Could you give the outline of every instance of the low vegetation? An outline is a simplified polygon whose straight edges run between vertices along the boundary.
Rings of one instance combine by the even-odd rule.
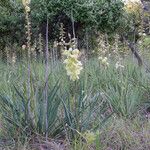
[[[142,3],[135,2],[124,3],[120,0],[114,2],[108,1],[87,1],[87,5],[84,1],[52,1],[52,2],[40,0],[38,4],[36,0],[11,1],[7,0],[1,2],[0,8],[3,8],[1,16],[5,17],[0,25],[0,33],[3,33],[0,39],[1,46],[0,77],[0,149],[5,150],[150,150],[150,76],[149,47],[150,39],[148,26],[143,17]],[[7,33],[7,29],[12,29],[5,23],[11,22],[12,16],[7,18],[11,9],[16,15],[20,14],[21,23],[16,25],[16,32],[19,36],[14,39]],[[63,10],[62,18],[67,15],[68,23],[66,18],[62,21],[55,22],[55,17],[60,15],[61,10]],[[50,36],[51,24],[54,26],[52,34],[56,31],[55,36]],[[21,24],[25,24],[25,28],[20,31]],[[24,38],[18,38],[23,33]],[[81,29],[75,28],[78,24]],[[125,24],[124,29],[121,23]],[[43,31],[43,27],[45,31],[40,33],[39,31]],[[98,20],[101,15],[101,21]],[[41,24],[44,20],[44,26]],[[18,21],[18,17],[14,19]],[[38,10],[35,6],[40,8]],[[38,27],[34,28],[36,24]]]

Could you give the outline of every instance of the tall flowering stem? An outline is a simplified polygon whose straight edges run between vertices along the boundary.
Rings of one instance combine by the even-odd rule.
[[[26,26],[25,25],[26,29],[27,41],[28,57],[28,60],[30,60],[31,52],[31,28],[30,13],[30,4],[31,0],[22,0],[23,5],[25,10]]]
[[[99,38],[98,39],[98,57],[99,55],[98,59],[100,63],[103,67],[108,68],[109,66],[109,64],[107,54],[109,57],[109,50],[110,46],[108,40],[107,34],[103,35],[105,34],[100,34]]]
[[[30,4],[31,0],[22,0],[22,3],[24,7],[25,11],[26,24],[25,28],[26,27],[27,43],[27,51],[28,49],[27,54],[28,70],[28,77],[27,86],[28,92],[27,90],[28,94],[27,92],[28,98],[28,118],[31,122],[31,123],[33,127],[33,121],[31,109],[31,87],[30,83],[31,79],[30,77],[31,73],[31,69],[30,62],[31,56],[30,58],[31,52],[31,29],[30,14]]]
[[[48,45],[48,23],[49,25],[48,20],[48,16],[47,18],[46,33],[46,41],[45,56],[45,88],[44,93],[45,107],[45,127],[46,141],[48,140],[48,113],[47,115],[48,111],[48,60],[49,56]]]

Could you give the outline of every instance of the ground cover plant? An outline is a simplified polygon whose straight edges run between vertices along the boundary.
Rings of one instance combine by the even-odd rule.
[[[34,0],[10,1],[0,1],[0,7],[2,10],[0,28],[0,33],[3,33],[0,39],[1,46],[0,75],[0,149],[17,150],[117,150],[150,150],[150,87],[149,40],[149,11],[144,12],[143,6],[147,6],[148,2],[134,1],[126,1],[116,0],[115,2],[102,0],[86,1],[82,0],[78,1],[52,1]],[[11,28],[12,21],[17,24],[14,32]],[[7,31],[9,30],[16,34],[13,38]],[[14,18],[10,11],[19,17],[20,18]],[[121,27],[124,23],[124,28]]]

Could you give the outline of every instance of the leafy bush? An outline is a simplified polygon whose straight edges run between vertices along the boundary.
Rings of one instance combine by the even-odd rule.
[[[85,28],[90,28],[102,31],[103,32],[113,32],[123,24],[124,20],[122,19],[123,11],[123,3],[119,0],[112,1],[108,0],[95,0],[92,2],[89,0],[80,0],[76,1],[72,0],[53,0],[49,1],[41,0],[32,0],[31,3],[32,29],[32,33],[33,37],[37,37],[37,33],[41,32],[45,36],[46,19],[47,15],[49,19],[49,26],[50,30],[49,37],[53,40],[58,38],[59,33],[60,23],[64,24],[67,34],[69,33],[72,34],[72,19],[74,20],[75,26],[75,30],[79,33],[85,30]],[[23,6],[20,1],[15,1],[13,2],[8,0],[6,6],[6,3],[2,3],[0,8],[2,12],[0,18],[0,32],[1,36],[0,38],[1,46],[4,46],[7,42],[7,45],[15,43],[24,44],[25,42],[25,33],[24,26],[25,22],[24,19]],[[81,36],[83,35],[78,35]],[[5,40],[5,44],[4,43]]]

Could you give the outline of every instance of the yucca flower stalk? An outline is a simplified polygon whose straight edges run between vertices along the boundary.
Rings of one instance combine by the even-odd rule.
[[[31,85],[30,83],[31,79],[30,75],[31,77],[31,63],[30,65],[31,61],[30,63],[31,59],[30,61],[31,57],[30,58],[31,54],[31,28],[30,13],[30,4],[31,0],[22,0],[22,3],[24,7],[25,11],[26,24],[25,28],[26,26],[27,44],[26,42],[27,46],[27,55],[28,71],[27,69],[28,75],[27,87],[28,91],[27,89],[28,105],[28,120],[31,121],[31,125],[34,126],[33,115],[32,116],[31,105]]]
[[[26,28],[27,42],[28,55],[28,59],[30,59],[31,53],[31,28],[30,13],[30,4],[31,0],[22,0],[23,5],[25,10],[26,26],[25,25]]]
[[[15,51],[12,55],[12,65],[14,68],[17,58]]]
[[[7,60],[7,66],[10,62],[10,56],[8,47],[6,46],[5,48]]]
[[[121,70],[124,68],[123,61],[123,59],[119,52],[119,36],[117,33],[115,36],[115,40],[114,47],[115,47],[113,52],[117,60],[116,65],[115,63],[115,68]]]
[[[65,66],[67,73],[67,74],[70,78],[70,80],[74,81],[79,79],[79,76],[82,69],[83,69],[82,64],[78,59],[80,54],[80,51],[78,49],[74,49],[70,48],[69,50],[65,50],[63,53],[64,56],[66,56],[66,59],[64,61]]]
[[[48,47],[48,23],[49,25],[48,20],[48,16],[47,18],[46,33],[46,41],[45,56],[45,88],[44,93],[45,107],[45,130],[46,142],[48,139],[48,113],[47,115],[48,111],[48,60],[49,56]]]
[[[41,32],[38,36],[38,51],[40,55],[41,58],[43,58],[43,42],[42,44],[43,41]]]
[[[109,66],[108,58],[109,54],[108,56],[109,52],[109,50],[110,44],[109,46],[107,34],[100,34],[98,40],[98,59],[100,63],[104,68],[108,68]]]

